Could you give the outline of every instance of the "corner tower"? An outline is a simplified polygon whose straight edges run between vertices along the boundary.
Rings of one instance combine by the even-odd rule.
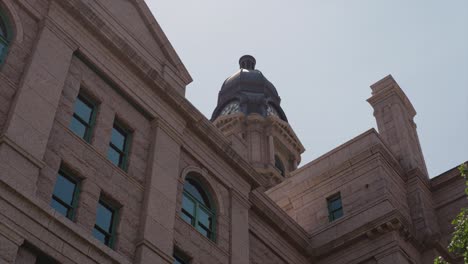
[[[295,170],[300,162],[304,148],[289,124],[286,116],[280,105],[281,100],[275,87],[259,70],[255,69],[256,62],[255,58],[249,55],[243,55],[239,61],[240,69],[224,81],[219,93],[217,105],[213,113],[211,120],[231,141],[234,148],[260,173],[265,175],[270,181],[268,188],[282,181],[289,176],[290,172]]]

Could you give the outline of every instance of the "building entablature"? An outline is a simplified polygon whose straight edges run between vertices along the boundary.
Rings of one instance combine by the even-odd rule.
[[[281,148],[289,149],[287,151],[295,156],[291,157],[299,163],[301,159],[300,154],[306,150],[292,128],[288,123],[275,116],[271,116],[263,117],[257,114],[246,115],[240,112],[232,114],[218,117],[213,123],[226,137],[233,134],[241,133],[244,126],[249,128],[249,131],[255,130],[266,135],[273,135],[276,140],[281,143]]]
[[[292,186],[301,186],[304,182],[316,186],[329,179],[332,175],[336,175],[348,169],[355,168],[358,164],[362,164],[363,160],[372,156],[373,154],[380,153],[384,161],[406,182],[406,178],[399,164],[390,151],[386,146],[375,129],[371,129],[358,136],[299,168],[293,172],[290,178],[286,180],[281,184],[270,189],[266,192],[275,200],[276,194],[283,192],[277,190],[281,189],[285,186],[288,186],[290,197],[303,194],[303,189],[296,189]]]
[[[396,209],[378,218],[367,222],[359,227],[350,229],[346,228],[349,232],[337,234],[325,242],[321,239],[333,233],[338,233],[333,230],[339,230],[343,228],[338,226],[345,224],[343,221],[329,226],[327,230],[323,230],[319,233],[309,234],[310,238],[310,243],[307,250],[310,256],[317,260],[319,260],[352,246],[362,241],[370,242],[389,232],[395,232],[404,240],[410,241],[414,246],[420,248],[420,246],[416,241],[412,233],[412,228],[410,223],[406,217],[400,214]],[[322,236],[321,232],[324,232]]]

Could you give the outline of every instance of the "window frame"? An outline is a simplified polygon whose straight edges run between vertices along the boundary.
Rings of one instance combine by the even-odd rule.
[[[120,208],[114,205],[106,199],[102,197],[100,197],[98,201],[98,206],[100,204],[107,209],[108,209],[112,212],[112,216],[111,223],[110,222],[111,229],[110,233],[106,231],[101,227],[97,225],[97,212],[98,208],[96,207],[96,215],[95,223],[93,229],[93,230],[96,229],[106,237],[109,236],[108,243],[103,242],[103,244],[107,246],[112,249],[114,249],[115,244],[117,235],[116,232],[118,223],[119,215]],[[93,235],[93,237],[101,242],[100,240]]]
[[[72,221],[76,220],[75,219],[76,213],[78,207],[79,197],[81,190],[81,179],[75,176],[65,168],[61,167],[58,172],[57,174],[57,178],[61,176],[73,183],[75,184],[75,186],[71,205],[69,205],[60,198],[53,193],[55,192],[52,192],[52,197],[51,202],[52,204],[52,200],[54,200],[60,204],[67,208],[67,214],[65,215],[64,216]],[[55,184],[58,184],[57,183],[57,179],[56,180]],[[55,189],[55,185],[54,186],[54,191]]]
[[[209,208],[196,199],[195,197],[183,188],[182,199],[185,197],[194,203],[194,213],[195,214],[191,215],[184,209],[182,201],[180,214],[185,214],[191,218],[191,223],[189,223],[181,216],[182,220],[193,227],[201,234],[208,239],[215,241],[216,237],[216,233],[217,215],[215,203],[213,201],[211,192],[207,190],[203,183],[193,177],[187,176],[185,181],[190,180],[194,182],[200,187],[206,196],[212,208]],[[207,227],[200,223],[199,218],[201,209],[212,219],[211,228]],[[207,236],[199,230],[199,227],[210,235]]]
[[[84,93],[81,90],[75,100],[75,102],[73,105],[73,111],[72,118],[76,119],[79,122],[86,127],[85,134],[83,137],[80,136],[74,131],[70,128],[74,133],[74,134],[78,136],[84,140],[89,143],[91,143],[92,134],[95,126],[98,104],[92,99]],[[75,111],[75,105],[77,101],[78,100],[79,100],[83,102],[83,103],[91,108],[91,114],[89,122],[89,124],[78,115]]]
[[[332,222],[343,217],[344,215],[344,210],[342,202],[341,193],[339,192],[337,193],[332,195],[327,198],[327,202],[328,216],[329,222]],[[337,209],[332,210],[331,208],[331,204],[335,201],[336,201],[339,200],[340,202],[340,207]],[[334,216],[336,212],[338,212],[341,211],[341,216],[337,217]]]
[[[5,10],[0,5],[0,19],[5,27],[6,35],[5,37],[4,37],[0,35],[0,42],[4,44],[5,45],[4,50],[4,52],[0,53],[0,66],[4,64],[6,58],[9,51],[10,46],[13,35],[13,31],[10,22],[8,15],[7,15]]]
[[[132,130],[129,129],[119,121],[116,119],[113,124],[113,125],[112,129],[116,129],[117,131],[125,136],[124,149],[120,150],[116,145],[112,143],[112,133],[109,142],[109,148],[111,148],[119,154],[119,165],[115,164],[111,161],[114,165],[120,168],[125,171],[129,170],[128,169],[128,159],[131,145],[132,137]]]

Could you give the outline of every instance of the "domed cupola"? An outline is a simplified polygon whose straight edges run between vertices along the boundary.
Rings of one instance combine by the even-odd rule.
[[[247,161],[251,164],[256,171],[265,177],[264,187],[269,188],[285,180],[298,167],[304,148],[291,127],[280,105],[280,98],[275,88],[260,71],[255,69],[255,58],[246,54],[239,59],[240,69],[225,81],[219,93],[218,104],[212,115],[212,122],[224,135],[231,142],[231,146]]]
[[[246,116],[255,113],[259,114],[264,117],[271,115],[275,115],[287,122],[286,116],[280,106],[280,98],[275,87],[259,70],[255,69],[256,60],[253,56],[247,55],[243,55],[239,61],[240,69],[226,80],[223,84],[219,93],[217,106],[213,112],[211,120],[213,121],[220,116],[223,116],[240,112],[244,113]]]

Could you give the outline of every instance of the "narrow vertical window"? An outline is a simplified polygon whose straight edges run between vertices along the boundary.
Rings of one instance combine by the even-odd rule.
[[[130,133],[124,129],[116,123],[114,123],[114,128],[113,126],[108,154],[109,160],[117,166],[125,170],[127,169],[129,144],[130,144]]]
[[[55,210],[59,212],[63,215],[72,220],[74,219],[75,212],[77,207],[78,196],[79,192],[79,181],[75,178],[61,170],[60,170],[58,174],[53,193],[52,198],[51,205]]]
[[[210,201],[208,194],[204,190],[198,182],[190,178],[186,178],[184,185],[184,188],[182,200],[182,209],[180,215],[182,219],[196,228],[201,234],[210,239],[214,241],[214,231],[215,211]]]
[[[338,193],[328,198],[327,199],[328,208],[329,216],[329,221],[331,222],[343,216],[343,211],[342,202],[341,198],[340,193]]]
[[[174,256],[174,263],[172,264],[189,264],[188,258],[186,257],[178,251],[174,251],[173,258]]]
[[[280,158],[276,155],[275,156],[275,166],[280,172],[283,177],[285,176],[285,168]]]
[[[100,241],[111,248],[113,247],[115,240],[115,233],[117,218],[117,210],[101,199],[100,198],[98,205],[96,213],[96,222],[93,231],[93,236]]]
[[[74,105],[74,111],[71,123],[70,128],[74,133],[85,140],[85,141],[90,142],[91,138],[92,131],[94,123],[96,108],[95,104],[88,99],[84,96],[80,94],[77,98]]]
[[[40,254],[40,255],[37,256],[35,264],[57,264],[58,262],[49,257],[45,255]]]
[[[172,255],[174,258],[174,264],[189,264],[189,259],[186,255],[179,251],[180,250],[175,249],[174,252],[174,254]]]
[[[3,11],[0,6],[0,65],[3,64],[7,54],[12,35],[11,29],[10,29],[8,20],[6,16],[4,11]]]

